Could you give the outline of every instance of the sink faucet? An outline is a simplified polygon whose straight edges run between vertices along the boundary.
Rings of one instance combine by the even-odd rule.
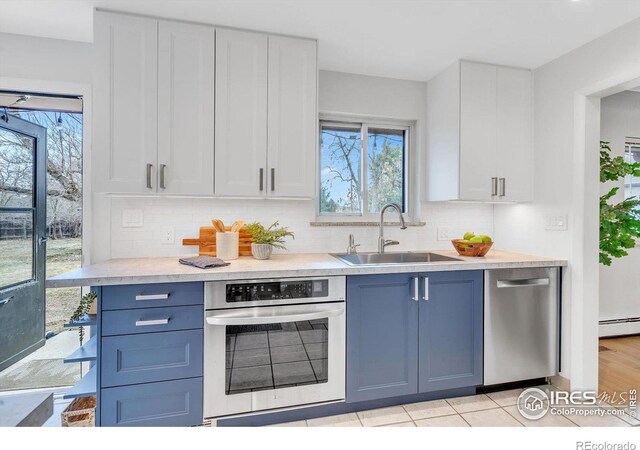
[[[403,230],[407,228],[403,217],[401,208],[398,204],[394,203],[389,203],[384,206],[381,211],[380,216],[379,232],[378,245],[378,253],[383,254],[385,251],[385,247],[391,245],[397,245],[400,243],[397,241],[384,239],[384,214],[387,209],[391,208],[396,209],[399,215],[400,223],[400,228]]]

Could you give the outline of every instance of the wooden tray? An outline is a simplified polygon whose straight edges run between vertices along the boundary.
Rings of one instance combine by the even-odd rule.
[[[199,246],[199,255],[216,256],[216,228],[212,227],[200,227],[200,235],[198,239],[183,239],[183,245],[195,245]],[[252,239],[250,234],[244,228],[239,231],[239,256],[252,256],[251,247]],[[230,231],[231,227],[225,227],[225,230]]]

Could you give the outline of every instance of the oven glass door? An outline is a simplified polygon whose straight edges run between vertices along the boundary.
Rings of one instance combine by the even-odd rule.
[[[205,344],[205,416],[209,417],[293,405],[340,399],[344,398],[344,302],[339,303],[244,309],[237,311],[208,311]]]

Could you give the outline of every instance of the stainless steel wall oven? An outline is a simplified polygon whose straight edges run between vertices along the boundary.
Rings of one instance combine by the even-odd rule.
[[[205,286],[204,414],[205,418],[276,408],[345,399],[345,301],[346,277],[314,277],[261,280],[207,282]]]

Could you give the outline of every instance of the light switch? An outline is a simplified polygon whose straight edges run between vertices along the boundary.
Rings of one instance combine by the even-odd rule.
[[[559,214],[557,215],[550,215],[546,216],[545,221],[545,230],[552,231],[566,231],[568,226],[568,214]]]
[[[144,222],[143,217],[143,209],[124,209],[122,213],[122,228],[128,228],[143,227]]]

